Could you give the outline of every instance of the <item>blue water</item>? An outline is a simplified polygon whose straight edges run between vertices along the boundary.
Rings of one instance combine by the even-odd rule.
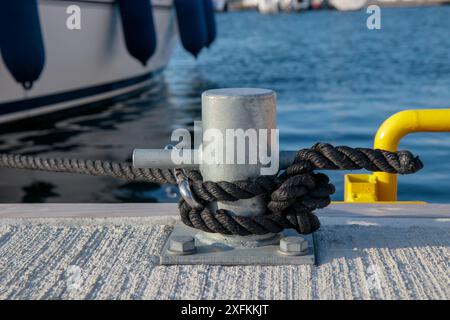
[[[133,148],[158,148],[168,143],[171,131],[178,127],[189,127],[193,120],[200,119],[200,94],[206,89],[228,87],[259,87],[272,89],[277,92],[278,123],[282,150],[309,147],[318,141],[357,147],[372,147],[374,135],[379,125],[392,114],[404,109],[450,107],[450,7],[421,8],[382,9],[382,30],[367,30],[366,25],[367,14],[363,11],[345,13],[330,11],[321,11],[296,14],[262,15],[252,12],[238,12],[217,15],[219,32],[217,41],[196,60],[178,47],[161,86],[153,91],[125,102],[113,105],[99,113],[79,116],[58,122],[54,125],[1,135],[1,151],[10,151],[41,154],[45,156],[64,156],[107,159],[123,161],[129,159]],[[0,202],[81,202],[176,201],[175,189],[140,183],[126,183],[112,179],[30,172],[1,169]],[[402,140],[400,147],[420,155],[426,167],[416,175],[399,177],[399,199],[404,200],[423,200],[431,202],[450,202],[450,133],[426,133],[411,135]],[[339,201],[343,196],[343,172],[329,172],[337,190],[334,199]]]

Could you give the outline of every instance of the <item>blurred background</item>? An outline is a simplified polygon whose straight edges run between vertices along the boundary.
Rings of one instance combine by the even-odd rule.
[[[68,157],[130,161],[133,148],[162,148],[169,142],[172,130],[180,127],[191,128],[194,120],[200,120],[200,96],[203,91],[215,88],[238,87],[257,87],[275,90],[277,94],[278,125],[282,150],[294,150],[311,146],[317,141],[356,147],[372,147],[374,136],[379,125],[392,114],[405,108],[450,108],[450,6],[428,6],[394,8],[381,7],[381,30],[369,30],[366,25],[368,14],[366,10],[346,11],[345,1],[341,1],[341,11],[329,9],[332,4],[318,1],[308,2],[308,8],[282,8],[278,2],[274,10],[270,1],[251,6],[251,10],[243,10],[236,1],[215,1],[216,8],[225,11],[216,14],[217,40],[195,59],[178,44],[160,83],[140,95],[121,102],[109,104],[94,112],[81,112],[51,122],[41,121],[20,126],[0,133],[0,151],[24,154],[38,154],[44,157]],[[176,188],[145,183],[129,183],[109,178],[4,169],[0,169],[0,202],[175,202],[178,196]],[[450,134],[412,134],[403,140],[399,147],[420,155],[426,167],[415,175],[399,177],[399,199],[435,202],[450,202]],[[343,200],[343,172],[327,172],[337,188],[334,200]],[[323,10],[310,10],[313,4]],[[257,10],[271,13],[261,15]]]

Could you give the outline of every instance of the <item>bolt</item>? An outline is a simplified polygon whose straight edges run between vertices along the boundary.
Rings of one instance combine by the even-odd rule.
[[[284,254],[285,255],[304,255],[307,253],[308,247],[308,241],[302,237],[296,236],[293,236],[289,237],[285,237],[280,240],[280,250],[279,248],[280,253]]]
[[[173,236],[170,240],[169,245],[169,249],[168,249],[171,253],[181,255],[185,255],[190,254],[196,251],[195,242],[194,238],[189,236]]]

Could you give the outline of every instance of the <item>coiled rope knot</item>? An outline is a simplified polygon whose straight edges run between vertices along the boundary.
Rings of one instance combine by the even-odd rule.
[[[197,207],[192,207],[183,199],[178,203],[182,221],[187,225],[208,232],[243,236],[253,234],[260,235],[268,233],[277,233],[287,228],[291,228],[302,234],[308,234],[315,231],[320,227],[320,223],[313,211],[330,205],[330,197],[335,191],[334,185],[329,183],[329,179],[324,173],[314,173],[315,169],[336,170],[346,170],[365,169],[371,171],[381,171],[391,173],[408,174],[413,173],[421,169],[423,165],[419,158],[414,156],[408,151],[388,152],[390,151],[341,146],[335,147],[329,144],[318,143],[309,149],[303,149],[298,152],[293,163],[282,173],[276,176],[261,176],[254,179],[232,182],[222,181],[218,182],[204,181],[199,171],[188,171],[187,175],[190,182],[191,189],[201,204]],[[267,202],[267,211],[263,215],[247,217],[237,216],[227,210],[219,209],[212,212],[209,204],[218,201],[233,201],[252,198],[256,196],[263,196]]]

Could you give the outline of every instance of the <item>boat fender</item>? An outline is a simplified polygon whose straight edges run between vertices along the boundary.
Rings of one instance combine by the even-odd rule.
[[[207,42],[206,46],[208,47],[214,42],[216,35],[216,26],[214,9],[212,0],[203,0],[204,2],[205,19],[207,30]]]
[[[32,85],[40,76],[45,64],[45,52],[39,17],[37,0],[22,0],[20,1],[4,1],[1,3],[0,16],[0,50],[4,63],[11,74],[17,82],[21,83],[25,90],[31,89]]]
[[[208,36],[205,15],[204,0],[175,0],[174,2],[177,16],[179,33],[183,47],[195,57],[197,57],[202,48],[207,45],[207,38]]]
[[[152,10],[152,5],[150,0],[118,0],[119,9],[122,22],[122,26],[126,47],[130,55],[137,59],[139,61],[145,66],[156,50],[157,41]]]

